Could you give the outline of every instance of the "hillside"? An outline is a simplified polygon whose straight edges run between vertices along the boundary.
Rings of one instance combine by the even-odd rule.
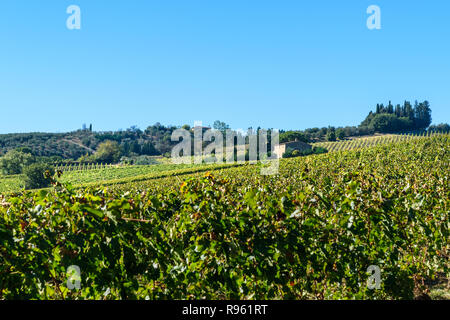
[[[200,172],[133,181],[118,181],[107,187],[72,188],[62,185],[53,190],[33,192],[7,197],[0,201],[0,253],[5,258],[0,268],[4,282],[0,295],[7,299],[310,299],[410,299],[428,291],[426,283],[448,273],[448,240],[450,135],[439,135],[360,149],[312,156],[281,160],[279,175],[260,176],[259,165],[247,164],[239,167]],[[83,271],[81,290],[71,292],[65,287],[66,267],[77,264]],[[369,289],[367,268],[371,265],[380,267],[383,280],[378,290]]]
[[[154,158],[155,164],[149,165],[124,165],[118,166],[114,165],[110,165],[99,168],[99,165],[63,165],[56,168],[64,172],[62,180],[65,182],[80,186],[88,183],[96,185],[110,185],[114,183],[118,183],[122,184],[134,181],[141,181],[150,176],[153,180],[159,176],[153,174],[158,172],[164,175],[168,172],[182,173],[183,169],[192,168],[201,172],[203,167],[210,168],[214,168],[214,166],[208,165],[172,165],[170,159],[162,158]],[[411,134],[405,135],[386,134],[363,137],[358,137],[347,139],[342,141],[313,143],[313,146],[318,146],[326,148],[329,152],[353,150],[358,150],[384,144],[397,143],[404,141],[418,140],[422,137],[430,137],[441,134],[429,132],[428,136],[424,135],[423,136]],[[5,192],[14,192],[22,190],[24,186],[24,177],[22,174],[10,175],[0,175],[0,193]],[[219,168],[223,166],[216,166]]]
[[[134,126],[125,130],[102,132],[92,131],[92,124],[89,128],[66,133],[16,133],[0,135],[0,157],[9,151],[20,148],[28,148],[35,157],[50,157],[49,162],[57,162],[63,160],[94,162],[94,160],[80,157],[94,154],[100,144],[106,141],[112,141],[117,144],[120,150],[116,162],[121,158],[134,161],[137,156],[152,156],[161,155],[168,156],[176,142],[171,141],[172,132],[180,127],[192,131],[190,125],[176,126],[165,126],[157,123],[142,130]],[[287,142],[296,140],[324,145],[327,142],[352,140],[359,137],[371,136],[379,134],[394,134],[434,132],[449,132],[450,128],[448,124],[431,125],[431,109],[428,101],[420,102],[415,102],[414,106],[406,100],[403,105],[398,104],[394,106],[390,101],[386,107],[382,104],[377,104],[375,112],[370,111],[368,115],[359,126],[311,128],[303,130],[280,130],[280,142]],[[223,133],[231,127],[225,123],[218,120],[214,122],[213,128]],[[328,146],[335,148],[334,143]]]
[[[175,127],[166,127],[158,125],[148,127],[145,131],[134,128],[112,132],[92,132],[88,130],[81,130],[65,133],[24,133],[0,134],[0,155],[5,154],[10,150],[26,147],[30,149],[35,156],[44,157],[55,157],[55,159],[70,159],[75,160],[84,155],[94,153],[100,143],[109,140],[117,142],[121,148],[121,153],[123,156],[136,155],[160,155],[169,152],[173,144],[170,140],[171,134]]]
[[[319,146],[325,148],[330,152],[337,151],[342,151],[349,150],[360,149],[377,145],[411,140],[425,136],[439,134],[434,132],[428,132],[430,133],[414,134],[379,134],[370,136],[360,137],[351,137],[343,140],[335,141],[313,143],[314,146]]]

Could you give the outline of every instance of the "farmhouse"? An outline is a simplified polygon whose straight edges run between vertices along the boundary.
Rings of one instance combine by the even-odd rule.
[[[279,144],[274,146],[274,152],[277,156],[277,158],[281,159],[283,155],[288,149],[303,151],[312,149],[312,146],[304,142],[295,140],[297,141],[293,141]]]

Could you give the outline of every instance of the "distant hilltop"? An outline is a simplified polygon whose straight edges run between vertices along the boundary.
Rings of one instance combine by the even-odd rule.
[[[106,141],[111,141],[117,144],[120,151],[120,155],[124,157],[143,156],[169,156],[172,149],[177,142],[171,141],[172,132],[180,128],[193,132],[195,128],[186,124],[181,126],[167,126],[157,123],[142,130],[135,126],[125,130],[98,132],[93,131],[93,126],[83,124],[80,130],[64,133],[22,133],[0,134],[0,157],[10,150],[24,148],[34,155],[40,157],[49,157],[56,161],[67,159],[78,160],[83,157],[91,155],[96,151],[99,145]],[[307,143],[342,140],[351,137],[366,136],[378,133],[406,133],[428,131],[450,132],[449,124],[430,125],[432,120],[429,101],[411,103],[406,101],[402,104],[393,105],[390,101],[387,105],[377,104],[375,110],[370,112],[359,126],[313,128],[302,130],[280,130],[280,143],[296,141]],[[203,132],[210,129],[220,130],[224,132],[231,127],[218,119],[212,126],[201,126]]]

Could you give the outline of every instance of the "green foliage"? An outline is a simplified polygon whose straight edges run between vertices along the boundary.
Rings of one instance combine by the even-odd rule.
[[[31,148],[27,147],[20,147],[15,150],[17,151],[28,154],[33,155],[33,152]]]
[[[450,133],[450,125],[447,123],[440,123],[442,124],[434,125],[430,126],[429,129],[430,132],[437,132],[446,133]]]
[[[374,116],[369,125],[370,128],[374,129],[374,131],[379,132],[390,132],[397,131],[392,128],[397,128],[397,119],[398,119],[395,115],[391,114],[378,114]]]
[[[226,130],[230,129],[229,125],[226,124],[226,123],[219,120],[216,120],[213,125],[213,128],[222,132],[225,133]]]
[[[24,175],[25,179],[24,180],[26,189],[33,189],[44,188],[50,186],[50,181],[49,177],[54,175],[55,171],[53,167],[47,164],[43,163],[36,163],[29,166],[24,169]]]
[[[325,148],[320,146],[313,146],[313,149],[312,147],[313,154],[323,154],[328,152],[329,151]]]
[[[335,129],[331,127],[331,128],[328,129],[326,136],[326,140],[329,141],[336,141],[336,133]]]
[[[186,164],[179,164],[164,163],[166,164],[122,166],[99,164],[68,166],[58,166],[57,170],[64,172],[60,182],[71,184],[75,186],[85,186],[92,185],[99,186],[125,184],[134,182],[160,178],[167,176],[180,176],[187,175],[192,173],[236,166],[235,164],[225,164],[221,165],[215,164],[206,165]],[[24,186],[25,175],[13,175],[0,178],[0,193],[6,193],[19,192]]]
[[[56,156],[65,159],[77,159],[86,154],[92,155],[99,144],[108,140],[115,141],[119,144],[124,156],[130,156],[133,151],[139,155],[160,155],[170,151],[174,144],[171,140],[171,134],[178,127],[172,126],[164,126],[157,124],[149,126],[144,132],[135,127],[123,130],[104,132],[92,132],[90,125],[88,130],[80,130],[72,132],[62,133],[32,133],[0,134],[0,154],[12,150],[19,148],[26,148],[31,151],[37,157],[51,157]]]
[[[118,143],[114,141],[109,141],[109,140],[104,142],[99,145],[95,154],[94,157],[97,162],[108,163],[116,163],[120,160],[121,151]]]
[[[421,103],[416,102],[413,108],[409,102],[405,101],[403,106],[398,105],[394,108],[390,101],[389,105],[385,107],[382,105],[377,104],[376,113],[371,112],[361,124],[362,127],[367,127],[376,132],[387,133],[416,130],[422,130],[427,128],[431,123],[431,110],[428,100]]]
[[[313,144],[313,146],[318,147],[323,147],[330,151],[341,151],[348,150],[361,149],[375,146],[381,144],[399,143],[399,142],[411,140],[418,138],[423,135],[423,131],[422,133],[399,134],[395,134],[383,135],[379,136],[377,135],[364,138],[352,139],[347,140],[343,141],[331,142],[321,142]],[[435,135],[438,133],[431,131],[430,130],[430,134]]]
[[[288,148],[286,152],[283,154],[283,158],[291,158],[295,157],[304,156],[315,154],[321,154],[329,152],[325,148],[318,146],[314,146],[313,148],[304,150],[295,150],[291,148]]]
[[[53,191],[28,192],[6,198],[0,207],[0,299],[412,299],[415,291],[424,291],[423,282],[439,273],[448,274],[449,202],[448,186],[449,136],[439,135],[391,145],[383,145],[358,151],[333,153],[311,157],[281,160],[279,175],[260,177],[258,165],[248,165],[216,171],[212,174],[196,173],[182,183],[174,176],[148,182],[144,181],[114,188],[96,188],[76,189],[56,183]],[[381,267],[381,289],[372,291],[367,286],[367,268],[370,264]],[[73,265],[79,266],[81,271],[81,290],[67,289],[67,268]]]
[[[372,129],[376,132],[387,132],[385,133],[394,132],[406,131],[409,130],[414,129],[414,123],[411,119],[404,117],[398,117],[393,114],[376,114],[372,119],[368,127]]]
[[[339,140],[343,140],[345,137],[345,132],[343,128],[338,128],[336,131],[336,136]]]
[[[6,155],[0,158],[0,168],[3,173],[9,175],[18,174],[22,173],[24,167],[29,165],[35,161],[34,157],[31,154],[22,152],[20,151],[12,150],[8,151]]]
[[[294,141],[301,141],[306,143],[309,141],[308,140],[305,135],[305,134],[299,131],[288,131],[280,133],[279,138],[280,143],[282,143]]]

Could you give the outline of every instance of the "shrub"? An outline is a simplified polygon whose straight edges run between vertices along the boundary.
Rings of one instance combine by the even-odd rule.
[[[53,167],[48,164],[42,163],[36,163],[29,166],[24,169],[25,179],[25,189],[36,189],[48,187],[51,185],[50,177],[53,176],[55,171]]]
[[[7,152],[5,156],[0,159],[0,168],[3,173],[7,175],[19,174],[22,173],[24,167],[29,165],[35,161],[34,157],[31,154],[15,150],[10,150],[12,151]]]
[[[143,155],[145,156],[139,156],[134,159],[134,164],[139,165],[151,165],[158,164],[158,160],[157,162],[154,158],[149,157],[151,156],[147,156]],[[133,164],[133,159],[132,162]]]
[[[312,149],[300,150],[295,150],[291,148],[288,148],[286,152],[283,154],[283,158],[290,158],[302,156],[305,156],[313,154],[319,154],[326,153],[329,151],[328,150],[322,147],[313,147]]]
[[[327,142],[328,141],[336,141],[336,133],[334,129],[329,129],[326,135]]]
[[[345,137],[345,133],[344,129],[340,128],[336,130],[336,136],[339,140],[343,140]]]
[[[288,147],[285,152],[284,154],[283,152],[282,158],[288,158],[292,157],[292,153],[294,152],[294,149],[293,149],[289,147]]]
[[[117,142],[113,141],[105,141],[99,145],[95,154],[95,158],[97,162],[116,163],[119,161],[121,152],[120,147]]]
[[[327,153],[328,151],[327,149],[319,146],[314,146],[312,150],[314,154],[320,154]]]
[[[281,143],[292,141],[296,141],[294,140],[301,141],[306,143],[309,141],[308,140],[305,134],[301,132],[297,131],[289,131],[281,133],[280,132],[279,138]]]
[[[299,150],[295,150],[292,152],[292,156],[295,157],[300,155],[300,151]]]

